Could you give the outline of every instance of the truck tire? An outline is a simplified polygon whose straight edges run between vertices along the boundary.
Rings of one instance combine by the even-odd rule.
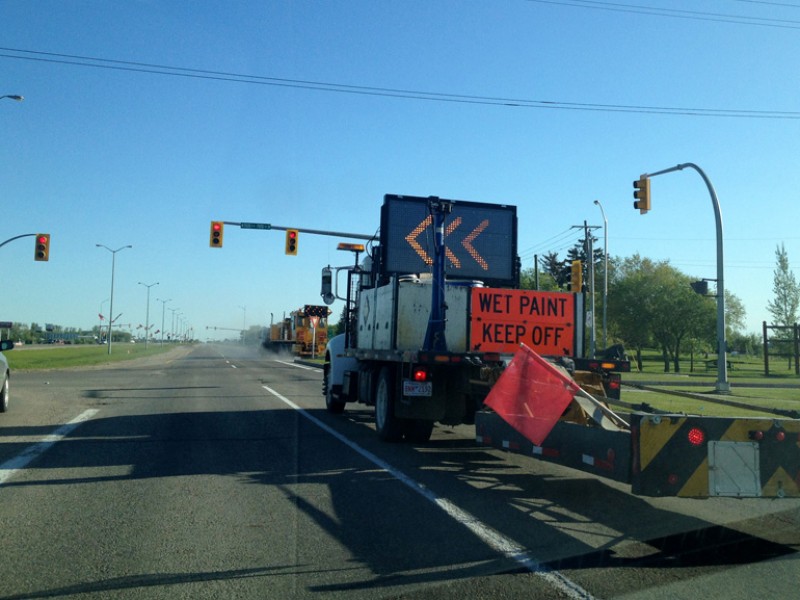
[[[403,436],[403,428],[404,422],[395,416],[394,407],[395,398],[394,381],[391,369],[385,366],[379,371],[378,381],[375,394],[375,415],[376,429],[380,439],[387,442],[396,442],[401,440]]]
[[[8,410],[9,402],[9,382],[7,374],[3,380],[2,387],[0,387],[0,412],[5,412]]]
[[[324,364],[323,371],[323,389],[325,397],[326,407],[327,411],[333,414],[341,414],[344,412],[346,403],[338,400],[334,399],[332,391],[332,385],[329,380],[331,365],[329,361]]]
[[[429,441],[434,427],[434,422],[429,420],[421,419],[410,419],[405,422],[405,439],[410,442],[415,443],[423,443]]]
[[[333,400],[331,389],[329,388],[326,393],[325,400],[326,398],[326,407],[327,411],[333,414],[342,414],[345,410],[345,403],[337,400]]]

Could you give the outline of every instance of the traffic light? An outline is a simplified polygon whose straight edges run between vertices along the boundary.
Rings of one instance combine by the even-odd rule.
[[[640,210],[640,214],[644,214],[651,209],[650,192],[650,179],[643,174],[638,180],[633,182],[634,191],[633,196],[637,199],[633,204],[634,208]]]
[[[298,237],[298,233],[299,233],[297,229],[286,229],[285,254],[295,256],[297,255]]]
[[[579,260],[575,260],[571,263],[570,286],[571,293],[581,293],[583,286],[583,271],[582,262]]]
[[[215,248],[221,248],[223,244],[224,223],[220,221],[211,221],[210,238],[210,247]]]
[[[35,252],[34,257],[35,261],[49,261],[50,234],[36,234],[35,239]]]

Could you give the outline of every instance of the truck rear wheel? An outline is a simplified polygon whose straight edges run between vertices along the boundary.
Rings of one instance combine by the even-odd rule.
[[[410,442],[417,443],[421,443],[429,441],[434,427],[434,422],[429,420],[421,419],[409,419],[404,423],[405,435],[405,439]]]
[[[394,383],[394,379],[390,367],[382,367],[379,373],[375,396],[375,416],[376,428],[379,438],[384,441],[391,442],[401,441],[403,435],[403,421],[397,418],[394,411],[395,394]]]

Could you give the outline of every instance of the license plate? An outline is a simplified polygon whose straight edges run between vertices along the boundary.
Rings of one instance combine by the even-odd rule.
[[[428,397],[432,396],[432,382],[417,382],[409,380],[403,380],[403,395],[411,397],[417,396]]]

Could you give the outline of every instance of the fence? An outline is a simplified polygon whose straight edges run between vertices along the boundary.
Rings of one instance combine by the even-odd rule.
[[[796,323],[790,326],[767,325],[765,320],[763,326],[764,368],[765,375],[769,375],[769,361],[770,355],[778,357],[788,357],[790,368],[794,358],[794,370],[796,375],[800,375],[800,343],[800,326]],[[779,332],[777,337],[770,339],[769,334],[770,330]]]

